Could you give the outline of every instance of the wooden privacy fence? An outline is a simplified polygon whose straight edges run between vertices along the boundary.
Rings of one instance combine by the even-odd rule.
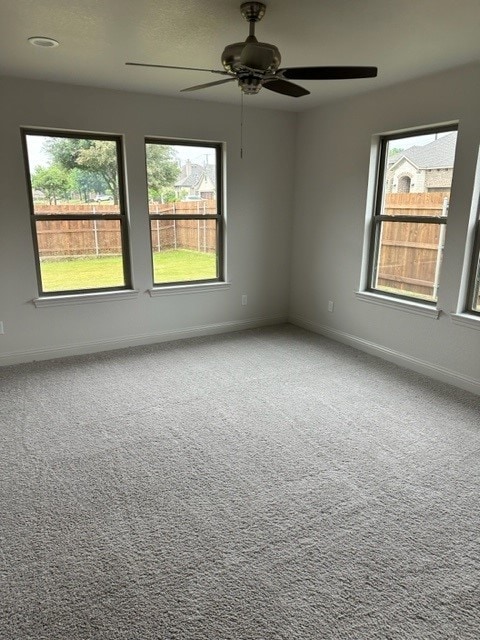
[[[437,246],[443,247],[444,225],[401,222],[383,222],[377,274],[377,286],[415,294],[425,297],[435,298],[441,259]],[[35,205],[35,212],[41,214],[52,214],[52,220],[38,221],[37,226],[39,253],[42,258],[79,257],[101,255],[121,254],[119,224],[117,220],[54,220],[55,213],[79,214],[86,213],[118,213],[118,207],[112,204],[64,205]],[[156,203],[149,205],[152,248],[156,252],[172,249],[187,249],[205,252],[215,252],[217,243],[216,220],[196,219],[193,216],[216,213],[216,201],[194,201],[164,204]],[[405,193],[385,194],[384,213],[388,215],[439,216],[445,215],[448,207],[449,192]],[[193,215],[191,219],[172,220],[162,218],[163,215]]]
[[[440,269],[446,226],[441,224],[398,222],[383,222],[377,274],[377,287],[393,289],[410,294],[417,294],[422,297],[435,298]],[[385,194],[384,215],[423,216],[444,217],[448,211],[449,192],[433,192],[431,193],[403,193]]]
[[[171,249],[188,249],[202,252],[215,253],[217,245],[217,238],[216,221],[203,219],[162,220],[156,217],[164,215],[213,215],[217,213],[217,202],[213,200],[201,200],[201,201],[167,203],[154,203],[149,206],[149,213],[155,217],[150,220],[152,246],[154,251],[161,251]]]
[[[82,257],[121,254],[120,226],[118,220],[75,220],[74,215],[98,213],[118,213],[119,209],[114,205],[41,205],[35,204],[35,214],[52,215],[52,220],[41,220],[36,223],[38,244],[40,257],[45,259]],[[153,204],[149,205],[152,247],[154,252],[172,249],[186,249],[214,253],[217,245],[216,220],[199,219],[163,220],[152,216],[173,215],[193,215],[216,214],[216,200],[165,204]],[[72,220],[55,220],[55,214],[72,214]]]
[[[118,220],[63,220],[53,221],[38,221],[36,225],[37,229],[37,243],[40,257],[47,259],[54,258],[98,256],[103,255],[121,255],[121,245],[120,226]]]
[[[172,249],[188,249],[206,253],[212,253],[216,251],[217,237],[215,220],[165,220],[153,219],[151,222],[151,238],[153,251],[160,251]]]

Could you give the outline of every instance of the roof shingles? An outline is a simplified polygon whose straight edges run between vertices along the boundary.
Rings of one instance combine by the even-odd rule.
[[[414,146],[404,150],[392,158],[390,166],[391,167],[404,157],[420,169],[449,168],[453,168],[457,133],[458,132],[454,131],[433,141],[428,144],[421,146]]]

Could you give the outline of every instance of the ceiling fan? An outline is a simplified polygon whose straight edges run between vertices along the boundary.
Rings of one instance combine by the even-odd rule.
[[[280,68],[281,58],[278,48],[274,45],[257,41],[255,34],[255,24],[263,18],[267,5],[256,1],[249,1],[241,4],[240,9],[242,15],[249,23],[249,34],[245,41],[227,45],[222,54],[221,59],[224,69],[220,70],[131,62],[125,65],[208,72],[226,77],[226,78],[186,88],[180,91],[194,91],[230,82],[236,81],[244,94],[257,94],[262,87],[281,94],[293,97],[300,97],[310,94],[307,90],[289,80],[326,80],[377,77],[377,68],[368,66],[328,66]]]

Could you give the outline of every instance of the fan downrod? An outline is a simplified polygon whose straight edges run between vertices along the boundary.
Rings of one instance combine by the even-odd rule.
[[[240,10],[243,17],[249,22],[257,22],[261,20],[265,14],[266,9],[266,5],[264,3],[255,1],[248,1],[250,2],[245,2],[241,5]]]

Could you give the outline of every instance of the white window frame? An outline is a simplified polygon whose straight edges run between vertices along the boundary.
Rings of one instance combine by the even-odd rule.
[[[132,293],[136,294],[132,287],[131,262],[129,247],[129,224],[126,205],[123,142],[122,136],[113,134],[101,134],[89,132],[30,128],[22,128],[21,132],[24,154],[28,196],[29,198],[31,226],[39,296],[33,300],[37,307],[64,303],[76,303],[80,299],[87,301],[100,301],[112,299],[112,295],[119,297],[130,297]],[[119,213],[111,214],[94,213],[46,215],[35,213],[31,179],[31,170],[27,146],[27,136],[35,136],[56,138],[110,141],[115,143],[118,172],[118,183]],[[42,221],[81,220],[100,220],[118,220],[119,225],[123,270],[124,285],[109,287],[94,287],[82,289],[64,290],[60,289],[45,291],[43,287],[36,223]]]
[[[440,313],[437,309],[437,300],[430,300],[423,298],[386,291],[374,286],[375,276],[377,267],[380,233],[382,221],[401,222],[421,222],[446,226],[448,217],[409,216],[404,219],[400,216],[386,216],[382,214],[384,193],[386,185],[386,150],[390,141],[399,139],[458,130],[458,123],[446,124],[405,131],[388,133],[376,136],[373,151],[372,164],[374,168],[370,177],[371,190],[368,204],[364,259],[364,265],[361,290],[356,293],[358,298],[364,301],[385,305],[411,312],[438,318]]]
[[[223,179],[224,167],[224,153],[223,144],[219,142],[165,138],[149,136],[144,139],[145,154],[145,161],[147,167],[147,156],[146,152],[147,144],[155,144],[172,146],[203,147],[211,148],[215,152],[216,172],[216,213],[211,215],[190,214],[186,215],[176,214],[149,214],[150,257],[152,268],[152,279],[153,287],[148,291],[152,297],[169,293],[173,288],[176,292],[193,291],[207,291],[220,288],[229,284],[226,279],[225,256],[225,246],[226,242],[225,231],[225,213]],[[155,275],[153,261],[153,248],[151,226],[152,220],[170,220],[175,221],[181,219],[203,221],[211,219],[216,221],[216,276],[212,278],[192,280],[175,280],[168,282],[155,282]]]

